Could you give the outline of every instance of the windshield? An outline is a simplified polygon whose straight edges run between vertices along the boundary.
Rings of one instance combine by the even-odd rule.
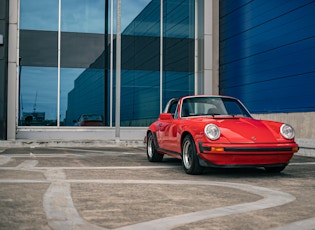
[[[181,117],[196,116],[204,116],[208,115],[213,116],[234,116],[251,117],[247,111],[242,105],[239,101],[232,98],[210,97],[194,97],[190,98],[187,98],[183,100],[181,112]]]

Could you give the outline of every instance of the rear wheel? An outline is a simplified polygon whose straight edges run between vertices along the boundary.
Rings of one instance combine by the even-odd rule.
[[[163,160],[164,155],[157,152],[154,141],[153,134],[150,132],[147,137],[147,157],[150,162],[159,162]]]
[[[199,160],[197,154],[196,148],[193,140],[191,136],[189,135],[188,135],[183,139],[182,146],[182,163],[184,170],[187,174],[192,174],[197,175],[202,173],[204,168],[199,165]]]
[[[278,167],[265,167],[266,172],[273,173],[279,173],[284,170],[286,166],[280,166]]]

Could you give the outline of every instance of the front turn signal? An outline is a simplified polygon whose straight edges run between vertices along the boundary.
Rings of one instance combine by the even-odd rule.
[[[224,151],[224,147],[211,147],[211,151],[219,152],[223,152]]]
[[[295,147],[294,148],[293,146],[292,151],[297,152],[298,152],[299,148],[298,146]]]

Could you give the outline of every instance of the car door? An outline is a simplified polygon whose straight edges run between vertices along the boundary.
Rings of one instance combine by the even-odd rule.
[[[169,128],[172,122],[173,118],[171,114],[169,113],[162,113],[164,114],[160,114],[160,118],[157,124],[156,131],[157,129],[157,136],[159,147],[166,150],[169,150],[168,143]]]
[[[178,140],[178,120],[177,118],[173,118],[165,127],[165,129],[164,134],[165,132],[164,140],[164,144],[167,149],[168,150],[175,153],[176,152],[177,154],[179,148],[178,145],[179,145]]]
[[[177,119],[177,106],[178,102],[179,101],[175,100],[169,104],[164,114],[161,114],[160,117],[159,121],[157,125],[159,143],[159,147],[166,150],[171,150],[172,148],[172,144],[171,140],[173,140],[174,139],[173,134],[173,125],[174,123]]]

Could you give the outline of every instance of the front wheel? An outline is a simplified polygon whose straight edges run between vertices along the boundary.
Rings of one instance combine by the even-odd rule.
[[[150,162],[161,162],[163,159],[164,155],[157,152],[154,141],[153,134],[150,132],[147,137],[147,157]]]
[[[189,135],[187,135],[184,139],[182,143],[182,163],[184,170],[187,174],[191,174],[196,175],[200,174],[203,172],[203,168],[204,167],[200,166],[199,161],[197,154],[196,148],[193,140],[191,136]]]

